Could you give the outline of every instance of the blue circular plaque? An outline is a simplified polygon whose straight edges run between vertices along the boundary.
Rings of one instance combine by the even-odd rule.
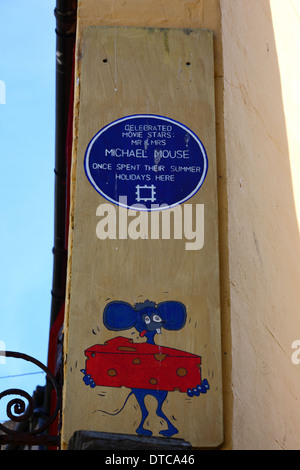
[[[150,211],[171,208],[188,200],[200,189],[206,177],[208,166],[208,161],[205,149],[199,138],[186,126],[169,118],[155,115],[142,114],[124,117],[107,125],[96,134],[90,142],[87,148],[84,161],[85,171],[88,179],[97,192],[109,201],[123,207]]]

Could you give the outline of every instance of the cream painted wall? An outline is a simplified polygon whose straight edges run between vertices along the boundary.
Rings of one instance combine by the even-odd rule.
[[[300,337],[299,290],[300,269],[299,208],[300,201],[298,185],[299,177],[299,58],[300,1],[264,0],[228,0],[221,1],[224,74],[224,101],[225,147],[227,164],[229,272],[231,307],[232,367],[233,412],[232,419],[232,449],[300,449],[300,367],[292,363],[292,342]]]

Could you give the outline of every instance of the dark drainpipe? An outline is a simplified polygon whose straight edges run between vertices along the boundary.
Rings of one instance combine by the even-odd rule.
[[[66,228],[67,226],[67,192],[68,188],[67,175],[67,160],[66,149],[71,83],[72,77],[73,57],[76,29],[77,0],[57,0],[55,11],[56,23],[56,111],[55,146],[55,202],[54,225],[53,268],[52,297],[50,329],[53,324],[64,302],[65,298],[67,256],[66,242],[67,238]]]
[[[53,270],[51,298],[50,332],[60,312],[64,305],[65,299],[66,287],[68,224],[67,218],[68,216],[68,198],[69,184],[67,179],[68,173],[68,166],[66,146],[67,142],[68,125],[73,73],[73,63],[76,34],[77,0],[57,0],[54,12],[56,20],[56,90],[55,113],[55,167],[54,172],[55,176],[54,195],[54,235],[53,258]],[[45,389],[45,401],[44,408],[51,415],[51,386],[47,383]],[[48,357],[48,363],[52,361],[54,359]],[[50,346],[51,336],[50,334],[49,347],[50,352]],[[50,371],[54,374],[54,370]]]

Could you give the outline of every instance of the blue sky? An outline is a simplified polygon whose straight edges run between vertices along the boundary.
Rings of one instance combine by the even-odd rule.
[[[54,211],[55,85],[55,56],[56,44],[54,11],[56,0],[0,0],[0,80],[5,83],[5,103],[0,103],[0,155],[1,161],[0,184],[0,201],[1,207],[0,230],[1,243],[0,248],[1,264],[0,275],[1,297],[0,324],[0,344],[5,345],[6,350],[18,351],[34,357],[46,365],[47,359],[52,283]],[[20,360],[2,359],[0,365],[0,392],[9,388],[22,388],[32,393],[37,385],[45,385],[45,378],[34,365]],[[0,421],[7,418],[0,403]],[[20,374],[31,374],[7,379],[2,378]]]

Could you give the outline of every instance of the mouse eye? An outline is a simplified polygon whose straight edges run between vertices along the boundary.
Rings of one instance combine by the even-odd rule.
[[[151,322],[150,317],[146,315],[144,318],[144,322],[147,324],[149,324]]]
[[[154,316],[153,314],[152,320],[155,322],[161,322],[162,320],[160,316],[156,314]]]

